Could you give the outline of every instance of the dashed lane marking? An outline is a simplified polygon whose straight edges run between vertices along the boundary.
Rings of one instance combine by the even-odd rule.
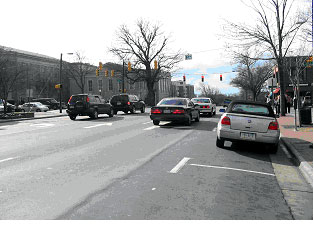
[[[160,127],[158,126],[153,126],[149,127],[144,129],[145,130],[150,130]]]
[[[0,163],[3,162],[13,160],[18,158],[16,157],[14,158],[8,158],[1,160],[0,159]]]
[[[191,158],[184,157],[170,172],[171,173],[178,173],[178,172]]]
[[[216,132],[217,130],[217,128],[216,127],[211,131]]]
[[[92,125],[94,126],[82,127],[88,129],[90,128],[93,128],[101,126],[112,126],[112,123],[101,123],[103,124]]]
[[[152,122],[153,121],[148,121],[150,122],[141,123],[145,125],[146,124],[148,124]]]
[[[55,125],[56,124],[46,123],[39,123],[37,124],[32,124],[29,126],[34,127],[42,127],[42,128],[46,127],[50,127]]]
[[[227,167],[217,166],[206,165],[194,164],[190,164],[188,165],[202,167],[212,168],[223,169],[232,170],[246,172],[258,174],[273,176],[275,176],[275,174],[268,173],[255,171],[240,169]]]

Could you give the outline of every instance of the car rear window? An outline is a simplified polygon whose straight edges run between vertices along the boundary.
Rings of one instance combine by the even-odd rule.
[[[271,112],[267,106],[260,105],[256,104],[248,104],[236,103],[235,102],[229,111],[231,113],[235,113],[248,114],[266,116],[273,116],[273,112],[271,115]]]
[[[86,96],[84,95],[82,96],[72,96],[71,103],[74,103],[78,101],[86,101]]]
[[[210,103],[210,100],[208,99],[193,99],[191,100],[195,103]]]
[[[166,100],[162,100],[156,105],[186,105],[186,100],[180,99],[164,99]]]
[[[116,101],[124,102],[128,102],[128,95],[120,95],[118,96],[113,96],[111,100],[113,102],[118,102]]]

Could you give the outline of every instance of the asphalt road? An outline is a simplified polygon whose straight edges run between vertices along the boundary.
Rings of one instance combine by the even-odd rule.
[[[1,144],[0,155],[0,219],[7,219],[216,219],[292,219],[291,213],[278,184],[269,155],[263,146],[253,145],[232,145],[226,141],[226,148],[220,149],[215,146],[216,134],[215,130],[219,117],[201,117],[201,121],[189,127],[178,124],[164,123],[155,127],[149,119],[149,114],[127,114],[119,113],[111,119],[105,114],[96,121],[86,117],[78,117],[76,121],[71,121],[68,117],[64,117],[0,124],[0,140]]]

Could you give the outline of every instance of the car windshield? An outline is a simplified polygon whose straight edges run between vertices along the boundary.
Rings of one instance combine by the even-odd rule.
[[[210,103],[210,100],[208,99],[203,99],[199,98],[201,99],[197,98],[193,98],[192,101],[192,102],[197,103]]]
[[[164,99],[160,101],[157,105],[186,105],[186,100],[184,99]]]
[[[121,95],[117,96],[113,96],[111,100],[113,102],[117,102],[118,101],[123,102],[127,102],[128,100],[128,95]]]
[[[260,105],[256,104],[245,104],[237,103],[232,106],[231,111],[233,113],[240,113],[258,115],[267,116],[270,114],[269,109],[265,106]]]
[[[79,96],[72,96],[71,101],[71,103],[74,103],[78,101],[86,101],[86,95],[83,95]]]

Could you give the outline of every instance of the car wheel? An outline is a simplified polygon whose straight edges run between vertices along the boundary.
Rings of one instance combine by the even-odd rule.
[[[113,117],[114,116],[114,112],[113,109],[110,109],[110,113],[109,114],[108,113],[109,117]]]
[[[98,118],[98,111],[96,110],[94,110],[93,114],[93,118],[96,119]]]
[[[126,110],[122,111],[126,114],[128,114],[128,110]]]
[[[40,109],[36,109],[36,112],[40,112],[41,110]]]
[[[273,154],[276,154],[278,150],[278,144],[273,144],[269,146],[269,152]]]
[[[133,115],[136,111],[135,107],[133,105],[130,111]]]
[[[76,118],[76,116],[75,115],[71,115],[68,117],[72,120],[75,120]]]
[[[198,113],[197,117],[195,119],[196,122],[199,122],[200,120],[200,113]]]
[[[209,117],[212,117],[213,115],[213,109],[212,109],[209,114]]]
[[[213,113],[214,117],[216,114],[216,108]]]
[[[113,114],[116,115],[117,113],[116,109],[115,111],[114,109]]]
[[[188,118],[188,119],[185,124],[188,126],[190,126],[192,122],[192,119],[190,115]]]
[[[217,136],[216,142],[216,146],[220,148],[223,148],[224,146],[224,140],[222,139],[218,139],[218,138]]]
[[[145,113],[145,107],[144,105],[141,109],[141,113]]]
[[[157,120],[153,120],[153,124],[155,125],[159,125],[160,121]]]

